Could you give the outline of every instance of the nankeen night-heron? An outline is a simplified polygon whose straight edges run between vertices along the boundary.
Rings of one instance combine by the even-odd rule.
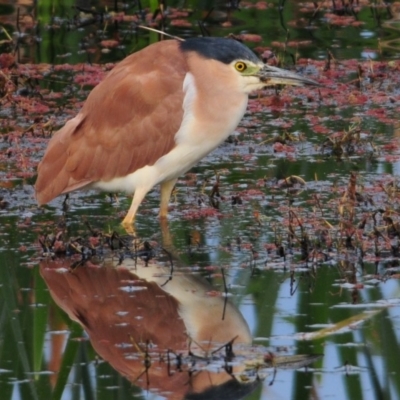
[[[121,61],[89,95],[81,111],[52,137],[44,156],[38,167],[38,176],[35,188],[38,205],[46,204],[58,195],[85,188],[94,188],[109,192],[122,191],[134,195],[123,225],[131,224],[144,197],[157,184],[161,184],[160,217],[166,218],[170,196],[178,177],[187,171],[215,148],[232,133],[245,113],[249,93],[266,86],[280,84],[295,85],[316,84],[316,82],[292,72],[266,65],[247,47],[233,39],[205,37],[184,40],[166,40],[151,45]]]

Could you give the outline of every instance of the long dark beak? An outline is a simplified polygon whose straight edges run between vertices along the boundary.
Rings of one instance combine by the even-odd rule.
[[[257,77],[267,85],[273,85],[282,84],[295,86],[312,85],[317,86],[321,86],[320,84],[313,80],[304,77],[295,73],[286,70],[266,65],[258,72]]]

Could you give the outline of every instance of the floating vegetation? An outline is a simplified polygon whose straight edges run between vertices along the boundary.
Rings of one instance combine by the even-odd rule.
[[[0,339],[0,390],[4,399],[57,399],[87,396],[123,399],[154,394],[166,398],[195,398],[212,376],[222,380],[209,390],[223,390],[227,397],[282,397],[360,399],[400,397],[400,381],[397,377],[399,353],[400,208],[399,203],[399,115],[400,93],[397,27],[398,6],[395,2],[357,1],[284,2],[280,0],[216,2],[213,9],[179,8],[182,2],[100,2],[89,9],[72,1],[58,8],[43,1],[4,5],[0,21]],[[318,90],[269,88],[249,98],[249,112],[229,140],[178,181],[171,200],[169,227],[157,220],[157,196],[149,194],[136,221],[136,237],[126,235],[118,225],[129,200],[122,196],[101,196],[91,192],[75,194],[38,209],[33,191],[37,164],[51,135],[80,109],[90,90],[126,55],[160,39],[158,33],[138,27],[157,28],[182,38],[199,35],[228,36],[245,42],[268,64],[291,69],[323,84]],[[209,324],[200,340],[196,327]],[[235,319],[234,329],[220,327]]]

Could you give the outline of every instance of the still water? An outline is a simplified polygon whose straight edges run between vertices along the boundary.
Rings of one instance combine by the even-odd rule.
[[[76,112],[94,82],[116,61],[158,39],[156,34],[135,29],[139,19],[160,26],[160,14],[149,10],[147,2],[17,2],[1,0],[0,5],[1,87],[0,132],[0,399],[258,399],[400,399],[399,191],[400,157],[399,144],[399,6],[361,0],[352,6],[339,2],[242,1],[238,2],[168,1],[164,24],[170,33],[184,38],[206,33],[214,36],[241,35],[247,45],[266,57],[272,53],[282,65],[310,75],[325,85],[321,90],[283,89],[278,97],[273,89],[252,97],[245,118],[229,140],[179,180],[171,202],[168,226],[158,223],[158,190],[147,195],[136,222],[137,241],[127,240],[119,224],[131,200],[122,195],[116,199],[93,192],[72,194],[66,207],[61,197],[39,210],[34,199],[35,169],[50,134]],[[5,54],[13,54],[23,72],[7,69]]]

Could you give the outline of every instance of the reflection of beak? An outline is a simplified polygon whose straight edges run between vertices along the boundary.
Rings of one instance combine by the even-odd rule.
[[[261,81],[268,85],[284,84],[287,85],[299,86],[308,85],[321,86],[320,84],[313,80],[304,77],[295,73],[286,70],[266,65],[257,73],[257,75]]]

